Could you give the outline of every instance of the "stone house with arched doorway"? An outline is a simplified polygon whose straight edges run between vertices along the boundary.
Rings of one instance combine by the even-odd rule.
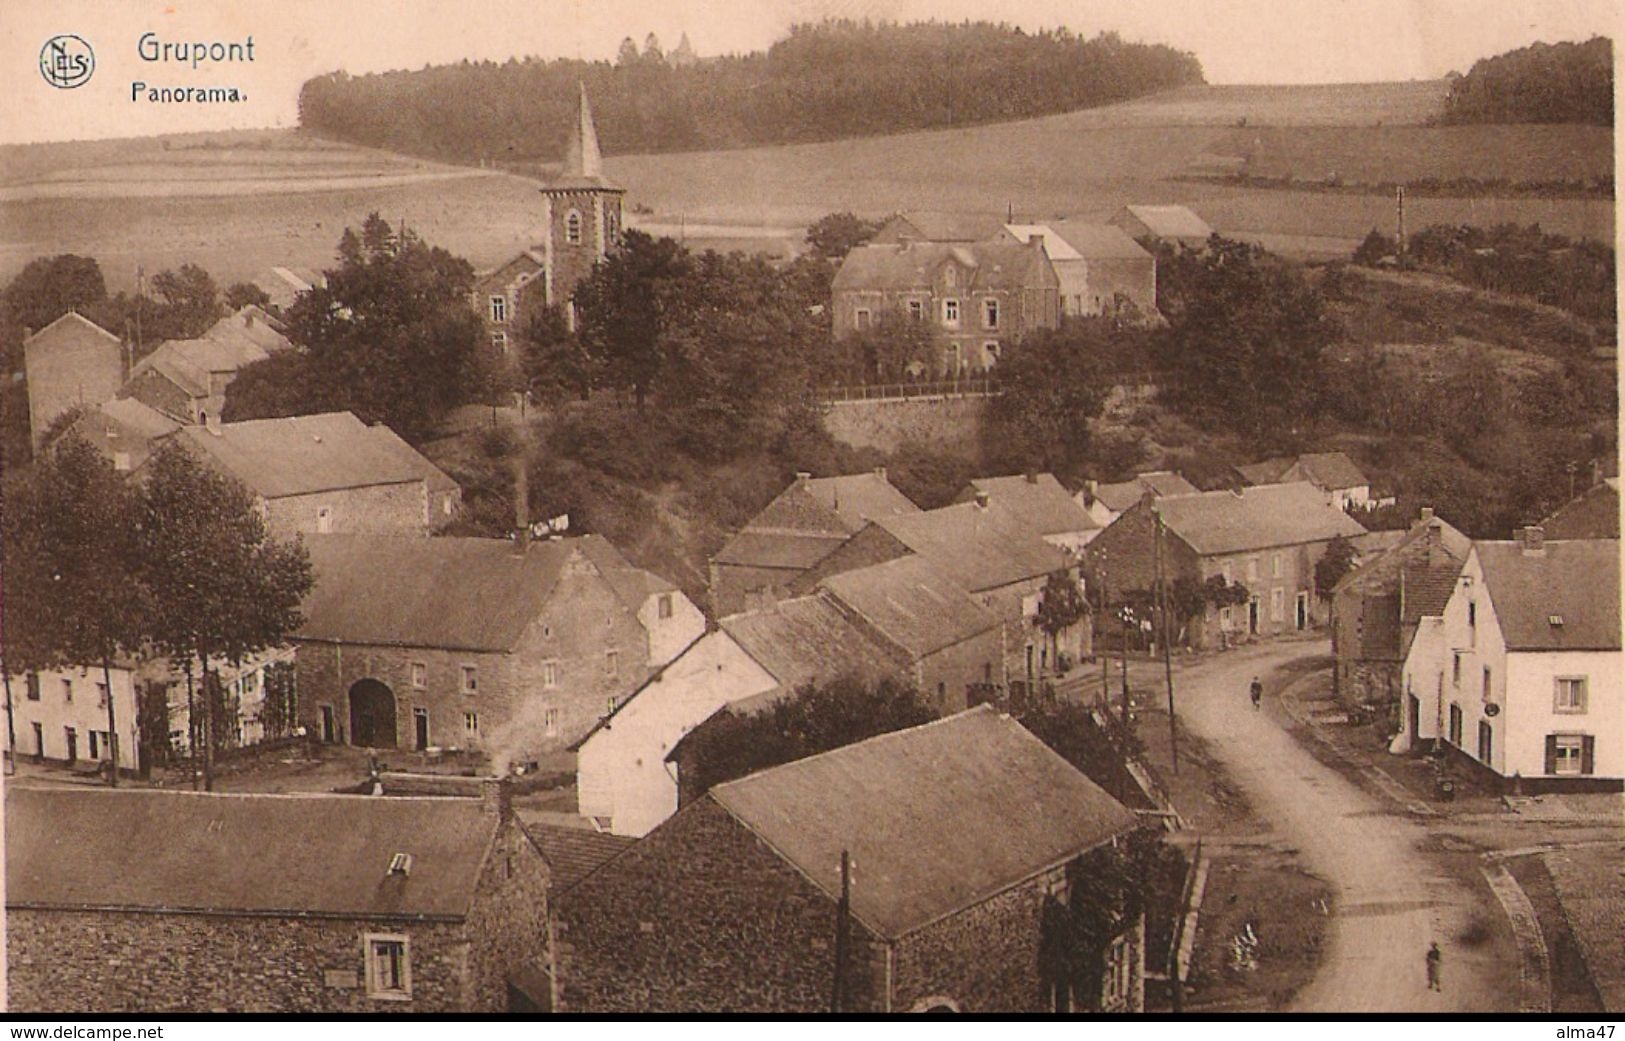
[[[306,538],[317,582],[303,605],[305,622],[296,635],[300,722],[321,741],[377,748],[485,752],[497,767],[539,759],[578,740],[662,663],[661,658],[700,635],[704,619],[682,593],[657,576],[633,567],[600,535],[516,545],[509,540],[328,535]]]

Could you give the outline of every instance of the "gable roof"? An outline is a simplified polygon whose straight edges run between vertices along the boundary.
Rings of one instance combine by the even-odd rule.
[[[975,602],[965,590],[920,556],[912,555],[825,578],[820,585],[837,600],[858,614],[917,660],[997,627],[998,619]]]
[[[1003,229],[1014,241],[1028,245],[1034,235],[1042,236],[1044,252],[1052,262],[1079,261],[1084,259],[1075,247],[1049,225],[1041,224],[1012,224],[1003,225]]]
[[[376,445],[422,477],[431,493],[437,493],[462,490],[455,480],[383,423],[377,423],[366,428]]]
[[[1268,484],[1298,481],[1308,481],[1325,490],[1342,490],[1370,484],[1370,480],[1344,452],[1329,452],[1272,458],[1257,463],[1240,465],[1234,468],[1251,484]]]
[[[1620,538],[1620,511],[1619,478],[1610,476],[1559,509],[1540,523],[1548,539],[1577,539]]]
[[[1615,539],[1588,540],[1546,541],[1539,552],[1526,552],[1521,541],[1473,543],[1508,651],[1621,650],[1620,545]],[[1553,615],[1562,619],[1562,625],[1551,625]]]
[[[1178,473],[1170,471],[1153,471],[1138,475],[1129,481],[1097,485],[1093,492],[1094,497],[1115,513],[1121,513],[1135,505],[1148,491],[1156,497],[1199,493],[1199,489]]]
[[[188,447],[193,448],[263,498],[271,499],[328,490],[423,481],[433,466],[409,447],[380,436],[349,411],[218,424],[216,428],[194,425],[183,427],[178,435]]]
[[[293,345],[267,312],[254,305],[247,305],[233,314],[221,318],[205,332],[203,338],[224,341],[236,340],[268,353],[290,349]]]
[[[635,567],[614,544],[603,538],[588,538],[576,543],[585,555],[598,569],[622,603],[634,613],[638,612],[652,595],[677,591],[676,584],[652,572]]]
[[[150,440],[170,434],[179,428],[179,423],[142,402],[132,398],[114,398],[95,406],[95,410],[139,436]]]
[[[997,234],[1004,223],[998,216],[986,213],[958,213],[943,211],[916,210],[897,214],[878,231],[874,241],[885,243],[898,241],[899,234],[912,235],[917,241],[934,242],[982,242]]]
[[[1041,251],[1016,241],[961,243],[924,242],[907,244],[868,244],[852,249],[843,261],[832,283],[832,290],[929,290],[938,270],[948,259],[969,270],[970,276],[964,288],[973,291],[1023,288],[1042,273],[1035,268],[1049,264]]]
[[[116,908],[224,913],[459,918],[468,914],[482,863],[495,834],[498,818],[478,800],[449,798],[375,798],[333,795],[249,795],[127,789],[11,789],[5,793],[7,907]],[[395,853],[411,854],[409,874],[391,876],[387,870]]]
[[[1135,815],[1011,719],[984,705],[922,726],[886,734],[712,787],[708,796],[827,894],[838,896],[841,851],[851,851],[858,881],[851,889],[852,913],[881,936],[897,937],[972,906],[1137,826]]]
[[[299,640],[505,652],[512,649],[548,601],[572,556],[583,566],[592,566],[578,545],[599,535],[530,543],[522,556],[506,539],[327,534],[304,536],[315,574],[315,585],[301,606],[306,620],[294,636]]]
[[[870,519],[919,512],[919,508],[887,481],[882,471],[818,478],[800,475],[725,544],[712,559],[720,564],[794,570],[807,570],[837,549],[847,537],[861,529]]]
[[[25,350],[37,342],[48,342],[63,336],[87,333],[98,334],[116,346],[123,342],[118,336],[104,329],[89,319],[73,310],[69,310],[29,336],[24,341]]]
[[[974,478],[960,497],[961,501],[973,500],[975,492],[987,493],[990,506],[1012,511],[1027,525],[1042,535],[1056,535],[1097,529],[1099,525],[1051,473],[1031,475]]]
[[[1063,221],[1049,226],[1082,257],[1089,260],[1103,260],[1107,259],[1152,261],[1152,256],[1120,228],[1113,225]]]
[[[847,537],[843,535],[810,533],[805,535],[766,533],[745,530],[734,536],[712,559],[716,564],[800,571],[812,567],[840,547]]]
[[[1130,204],[1123,209],[1146,226],[1154,236],[1161,238],[1182,239],[1206,239],[1213,234],[1213,228],[1189,208],[1181,205],[1152,205]]]
[[[1306,481],[1164,497],[1156,501],[1167,528],[1187,543],[1199,555],[1223,554],[1322,541],[1338,536],[1354,538],[1366,530],[1348,514],[1327,503],[1322,492]]]
[[[962,587],[974,593],[1049,574],[1069,566],[1065,551],[1048,543],[1010,511],[965,502],[915,514],[879,519],[875,523],[914,552],[927,559]]]
[[[835,513],[845,525],[847,531],[854,533],[869,521],[882,517],[920,512],[919,507],[888,482],[883,470],[855,474],[809,479],[804,486],[812,496]]]
[[[550,868],[550,888],[554,895],[568,889],[633,844],[637,839],[598,831],[592,828],[552,823],[540,818],[525,821],[525,811],[519,811],[526,832],[537,846]]]
[[[1402,624],[1413,624],[1426,617],[1441,617],[1457,583],[1465,562],[1465,557],[1459,560],[1450,559],[1401,568],[1400,579],[1402,587],[1400,620]]]
[[[780,601],[764,608],[724,617],[718,626],[787,691],[806,684],[826,681],[848,672],[869,680],[897,674],[905,665],[899,653],[870,637],[824,596],[813,595]]]

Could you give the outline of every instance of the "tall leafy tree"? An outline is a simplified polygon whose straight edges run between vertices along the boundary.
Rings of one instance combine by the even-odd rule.
[[[631,229],[624,234],[620,248],[575,288],[574,302],[580,317],[578,335],[585,351],[611,386],[632,390],[639,408],[643,407],[663,368],[662,335],[669,328],[668,313],[673,304],[673,285],[683,277],[689,262],[688,252],[671,238],[655,239],[645,233]]]
[[[143,338],[155,340],[197,338],[224,314],[216,284],[206,270],[194,264],[183,264],[178,269],[161,271],[151,279],[151,287],[160,304],[150,313]]]
[[[183,447],[167,442],[150,458],[137,509],[137,543],[141,574],[150,591],[152,607],[148,629],[153,644],[185,666],[190,684],[192,663],[198,664],[206,710],[193,718],[200,721],[205,784],[212,787],[212,758],[219,736],[216,732],[220,693],[217,666],[222,661],[236,662],[283,643],[302,621],[298,606],[313,582],[309,559],[301,543],[272,538],[250,492],[238,482],[211,469]]]
[[[847,210],[826,215],[810,225],[804,239],[816,256],[827,260],[840,261],[853,249],[870,241],[882,226],[882,222],[861,218]]]
[[[1090,422],[1101,414],[1108,384],[1098,359],[1121,327],[1105,318],[1066,323],[1056,330],[1038,330],[1007,349],[996,370],[1004,393],[990,401],[984,431],[984,449],[990,461],[1005,469],[1034,469],[1066,476],[1081,472],[1090,450]]]

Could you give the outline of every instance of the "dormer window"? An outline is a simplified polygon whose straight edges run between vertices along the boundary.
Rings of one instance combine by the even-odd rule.
[[[1552,614],[1548,616],[1549,624],[1555,628],[1562,627],[1564,624],[1563,616],[1559,614]]]
[[[393,855],[389,867],[389,875],[409,876],[412,861],[412,857],[409,853],[399,852]]]
[[[565,224],[565,235],[567,244],[578,245],[582,242],[582,218],[579,211],[572,210],[567,216]]]

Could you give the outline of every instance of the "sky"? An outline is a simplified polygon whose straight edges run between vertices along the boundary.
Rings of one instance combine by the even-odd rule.
[[[0,113],[0,143],[132,136],[240,127],[295,126],[298,88],[308,78],[338,69],[355,74],[452,62],[529,56],[612,59],[622,38],[654,32],[669,50],[685,31],[701,56],[764,49],[795,23],[832,16],[902,20],[981,18],[1037,29],[1065,26],[1084,35],[1112,29],[1130,40],[1165,43],[1197,54],[1211,83],[1330,83],[1433,78],[1469,68],[1475,60],[1539,40],[1553,42],[1614,33],[1618,5],[1612,0],[725,0],[51,0],[41,3],[0,0],[0,93],[9,103]],[[255,41],[254,62],[198,67],[141,60],[137,41],[149,31],[160,41]],[[96,69],[88,82],[70,91],[51,87],[37,69],[44,41],[62,32],[87,39],[96,54]],[[170,104],[131,99],[134,82],[170,87],[233,86],[247,99],[234,104]]]

